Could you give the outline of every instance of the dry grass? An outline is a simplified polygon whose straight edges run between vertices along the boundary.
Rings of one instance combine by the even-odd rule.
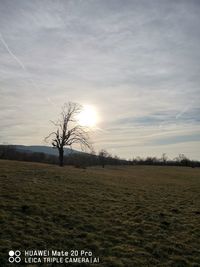
[[[101,262],[98,266],[106,267],[113,266],[139,267],[144,266],[172,266],[176,267],[193,266],[200,266],[200,169],[177,167],[153,167],[146,166],[124,167],[89,168],[85,170],[76,169],[71,167],[60,167],[42,164],[7,161],[0,160],[0,186],[1,190],[0,203],[1,208],[0,217],[1,228],[0,259],[0,266],[7,266],[7,254],[9,249],[59,249],[63,250],[74,249],[91,249],[95,255],[101,257]]]

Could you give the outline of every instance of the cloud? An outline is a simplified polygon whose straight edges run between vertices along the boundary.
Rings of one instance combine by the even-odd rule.
[[[149,137],[144,137],[139,142],[138,136],[155,136],[154,147],[159,146],[156,142],[156,133],[161,134],[170,128],[172,137],[176,131],[177,139],[180,131],[184,134],[192,137],[192,133],[188,134],[188,126],[196,135],[199,125],[198,115],[199,111],[199,86],[200,58],[199,45],[200,41],[199,14],[200,4],[196,1],[150,1],[146,0],[136,1],[109,0],[67,1],[21,1],[17,4],[11,1],[2,0],[1,4],[0,19],[1,31],[0,54],[0,91],[2,112],[0,125],[5,125],[9,115],[13,125],[12,132],[9,127],[4,135],[0,134],[3,142],[7,137],[13,144],[20,140],[20,128],[14,127],[15,123],[30,124],[30,130],[28,139],[29,144],[40,143],[49,128],[48,121],[57,117],[62,104],[70,100],[95,105],[99,111],[101,119],[99,127],[104,130],[95,133],[97,148],[108,147],[119,149],[117,153],[127,157],[132,153],[132,149],[123,149],[131,138],[138,141],[131,143],[145,150],[149,141]],[[35,133],[34,128],[42,129]],[[185,144],[190,141],[185,137]],[[191,146],[191,154],[195,148]],[[7,113],[11,108],[13,112]],[[178,150],[175,146],[171,149]]]
[[[184,143],[189,142],[200,141],[200,135],[198,134],[193,134],[189,135],[178,135],[171,137],[161,139],[157,139],[152,142],[151,145],[164,145],[171,144]]]
[[[184,109],[180,112],[176,110],[161,111],[153,112],[155,113],[150,113],[147,115],[139,117],[140,116],[130,117],[126,117],[120,118],[120,119],[113,122],[113,124],[122,125],[144,125],[142,126],[155,125],[160,126],[172,124],[189,123],[199,123],[200,121],[199,115],[200,113],[200,108],[190,108],[189,110],[187,106],[185,109]]]

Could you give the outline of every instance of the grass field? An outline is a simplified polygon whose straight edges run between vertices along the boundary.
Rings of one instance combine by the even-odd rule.
[[[92,250],[96,257],[100,257],[100,264],[92,266],[114,267],[167,266],[181,267],[188,266],[200,266],[200,169],[195,168],[152,166],[110,167],[103,169],[99,167],[93,167],[85,169],[78,169],[71,167],[60,167],[42,164],[0,160],[0,227],[1,233],[0,252],[0,266],[7,266],[8,250],[13,249],[58,249],[62,250],[81,249]]]

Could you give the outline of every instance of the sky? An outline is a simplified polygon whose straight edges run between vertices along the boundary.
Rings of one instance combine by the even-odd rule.
[[[101,149],[105,149],[112,154],[127,158],[153,156],[159,157],[165,152],[171,159],[181,153],[192,159],[200,159],[200,74],[200,0],[194,0],[52,0],[35,0],[31,1],[23,0],[0,0],[0,143],[32,145],[44,145],[44,137],[48,135],[52,128],[50,121],[58,118],[63,104],[68,101],[77,102],[83,105],[92,105],[97,111],[99,120],[91,135],[94,148],[97,152]]]

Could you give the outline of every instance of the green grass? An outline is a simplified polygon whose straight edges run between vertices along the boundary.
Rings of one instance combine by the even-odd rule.
[[[169,267],[200,266],[200,169],[195,168],[152,166],[115,167],[79,169],[71,167],[60,167],[42,164],[0,160],[0,228],[1,232],[0,253],[0,266],[7,266],[8,250],[13,249],[58,249],[62,250],[81,249],[90,249],[100,259],[101,263],[94,266],[110,267],[124,266],[129,267],[152,266]]]

